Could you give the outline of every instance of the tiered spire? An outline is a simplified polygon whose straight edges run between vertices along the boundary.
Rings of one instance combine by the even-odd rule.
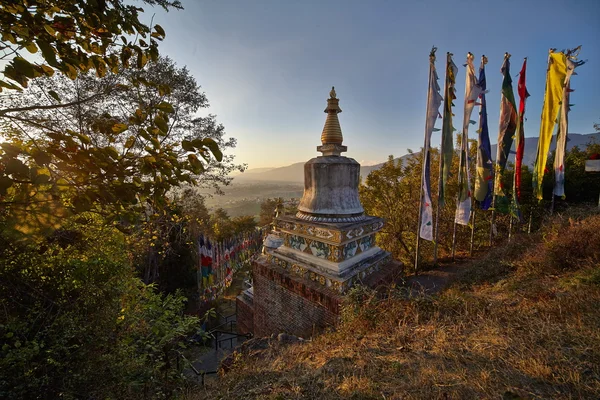
[[[339,100],[336,96],[335,88],[333,86],[330,92],[330,97],[327,101],[327,107],[324,111],[327,115],[327,116],[321,137],[322,146],[318,146],[317,150],[323,153],[324,156],[328,156],[333,155],[338,156],[347,150],[347,147],[342,145],[343,137],[337,114],[343,112],[339,106]]]

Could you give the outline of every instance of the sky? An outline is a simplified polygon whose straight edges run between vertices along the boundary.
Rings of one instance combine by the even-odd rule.
[[[434,45],[438,48],[437,66],[443,92],[445,53],[450,51],[459,70],[457,77],[454,127],[462,125],[466,55],[470,50],[475,56],[476,70],[482,54],[487,55],[488,117],[492,144],[497,141],[501,80],[500,69],[505,51],[512,54],[511,73],[516,94],[517,76],[524,58],[528,56],[527,85],[530,95],[526,108],[525,136],[538,136],[549,48],[565,49],[582,45],[580,59],[588,60],[571,80],[573,107],[569,116],[571,133],[592,133],[594,123],[600,122],[600,0],[363,0],[182,0],[185,10],[165,12],[145,5],[144,21],[162,25],[167,37],[160,45],[161,54],[169,56],[180,66],[187,66],[210,100],[210,108],[198,112],[216,114],[229,136],[237,138],[236,160],[253,168],[284,166],[320,155],[316,150],[326,117],[324,111],[331,86],[335,87],[343,111],[339,116],[348,155],[366,166],[385,161],[389,155],[402,156],[410,149],[417,150],[423,145],[430,48]],[[432,137],[432,146],[439,146],[440,132]],[[476,138],[476,127],[471,127],[469,137]]]

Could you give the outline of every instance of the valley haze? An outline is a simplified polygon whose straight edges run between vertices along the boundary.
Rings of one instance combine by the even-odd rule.
[[[221,207],[233,217],[244,215],[251,215],[258,216],[260,212],[260,204],[268,198],[282,197],[287,200],[301,198],[303,193],[304,167],[306,161],[298,162],[285,166],[273,168],[260,168],[250,169],[240,174],[236,174],[231,185],[223,189],[226,195],[220,196],[216,195],[207,197],[206,202],[207,206],[212,209]],[[600,133],[593,133],[585,134],[571,133],[568,137],[567,147],[569,150],[576,146],[583,150],[591,142],[595,141],[600,143]],[[538,137],[526,137],[525,142],[525,149],[523,164],[532,167],[535,161]],[[361,166],[360,172],[363,182],[369,173],[382,167],[385,161],[378,164],[367,166]],[[405,160],[420,153],[418,152],[410,153],[394,159],[397,160]],[[495,159],[497,145],[492,145],[492,155]],[[549,151],[554,151],[556,145],[554,137]],[[514,153],[508,160],[514,163]],[[353,156],[350,150],[348,156]]]

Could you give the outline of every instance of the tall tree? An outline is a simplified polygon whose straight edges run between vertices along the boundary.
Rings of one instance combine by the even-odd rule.
[[[166,36],[164,30],[158,24],[151,28],[139,20],[144,10],[122,0],[94,0],[90,1],[70,0],[25,0],[19,3],[12,0],[0,0],[0,31],[2,36],[0,61],[4,61],[3,79],[0,79],[0,87],[19,90],[28,86],[30,80],[42,76],[52,76],[57,70],[74,80],[80,72],[95,71],[98,76],[104,76],[108,71],[117,72],[132,65],[142,68],[148,60],[156,60],[158,56],[158,42]],[[160,6],[167,10],[174,8],[182,8],[180,0],[142,0],[142,3],[152,6]],[[41,62],[31,62],[26,59],[25,49],[29,53],[41,56]]]
[[[162,58],[141,69],[130,70],[98,78],[90,74],[81,75],[75,82],[63,76],[37,80],[31,88],[22,94],[7,96],[1,99],[5,111],[0,117],[5,121],[4,134],[10,142],[2,144],[3,153],[0,161],[5,167],[0,174],[0,204],[4,205],[20,230],[27,230],[32,226],[53,227],[63,216],[83,211],[100,212],[113,218],[131,218],[149,205],[155,208],[164,205],[170,189],[183,183],[195,184],[202,181],[215,187],[229,183],[228,172],[245,167],[233,163],[233,156],[223,157],[221,149],[235,147],[235,139],[224,139],[224,127],[216,122],[215,116],[197,117],[195,112],[209,105],[206,97],[186,68],[179,68],[169,58]]]

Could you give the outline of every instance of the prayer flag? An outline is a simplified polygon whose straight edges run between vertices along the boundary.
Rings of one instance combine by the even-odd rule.
[[[495,206],[496,210],[502,212],[508,212],[508,200],[502,186],[502,177],[509,156],[517,126],[517,112],[512,85],[512,79],[510,75],[510,54],[505,53],[504,61],[501,70],[503,77],[501,99],[497,152],[494,193],[496,197]]]
[[[560,105],[563,96],[565,80],[567,75],[567,57],[563,52],[557,53],[551,50],[549,56],[544,102],[541,117],[540,134],[538,144],[537,155],[533,173],[533,179],[534,193],[539,200],[543,200],[542,185],[550,145],[554,128],[560,109]]]
[[[443,121],[440,158],[440,171],[442,175],[440,181],[441,184],[438,191],[438,207],[444,207],[445,188],[450,174],[452,159],[454,153],[453,144],[453,136],[454,128],[452,122],[452,112],[453,100],[456,99],[455,90],[456,76],[458,69],[452,60],[452,54],[447,52],[446,75],[445,84]]]
[[[467,56],[464,108],[463,125],[461,137],[461,149],[458,182],[459,186],[457,206],[455,217],[455,223],[464,225],[468,225],[470,217],[471,205],[471,193],[469,171],[469,163],[468,132],[471,114],[477,100],[482,92],[481,88],[478,84],[478,80],[475,74],[475,69],[473,63],[473,54],[469,52]]]
[[[481,209],[486,210],[491,206],[493,190],[493,165],[491,153],[491,145],[489,135],[487,116],[486,93],[486,87],[485,64],[487,64],[487,59],[484,55],[480,64],[478,84],[482,91],[480,95],[480,114],[478,136],[478,150],[474,197],[479,203]]]
[[[431,138],[435,123],[439,114],[439,108],[442,102],[442,98],[438,81],[438,76],[435,67],[435,47],[430,54],[430,66],[428,96],[425,135],[423,154],[423,167],[421,209],[421,222],[419,235],[422,238],[433,242],[433,213],[431,195],[430,172],[430,148]]]

